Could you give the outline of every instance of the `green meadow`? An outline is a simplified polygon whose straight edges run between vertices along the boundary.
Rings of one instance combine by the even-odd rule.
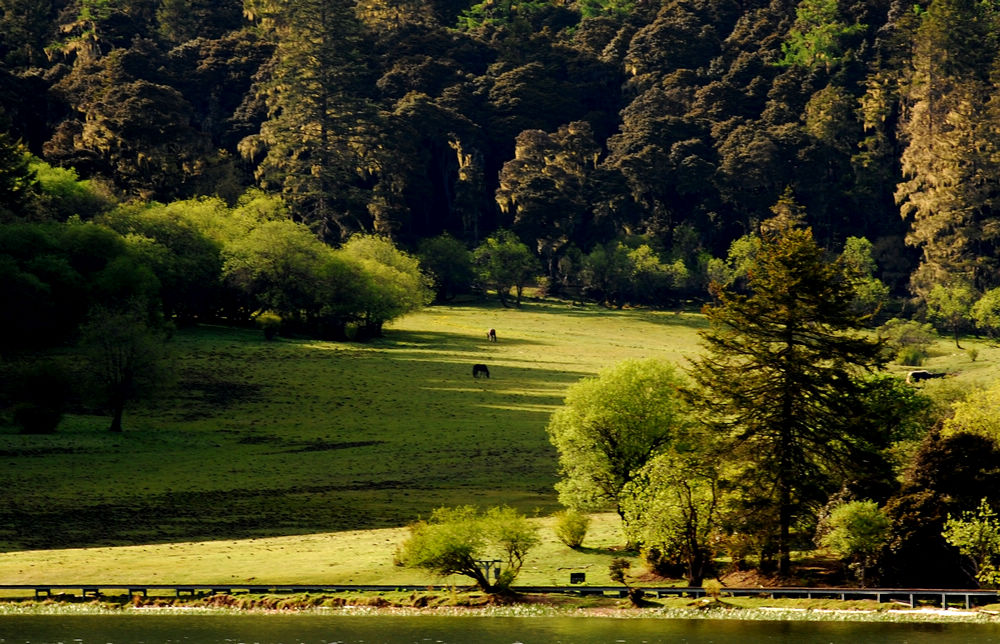
[[[682,364],[699,351],[698,334],[705,320],[695,312],[603,309],[548,300],[531,300],[521,309],[501,309],[492,302],[432,307],[391,324],[382,339],[364,345],[288,338],[267,342],[259,331],[206,326],[178,331],[172,341],[174,379],[157,397],[126,411],[124,434],[109,434],[105,416],[69,414],[53,436],[23,436],[10,427],[0,429],[0,580],[10,584],[85,579],[131,582],[421,583],[426,575],[392,566],[392,553],[407,523],[442,505],[503,503],[519,508],[546,526],[555,509],[556,456],[544,429],[571,384],[623,359],[656,357]],[[518,583],[565,583],[569,571],[589,571],[588,581],[606,581],[608,563],[621,539],[615,517],[599,514],[583,551],[569,551],[543,529],[546,540],[528,563]],[[957,374],[954,378],[925,385],[962,389],[1000,377],[1000,348],[970,337],[962,345],[978,349],[976,361],[943,338],[925,368]],[[490,379],[471,377],[475,362],[489,365]],[[499,342],[487,342],[487,329],[496,328]]]

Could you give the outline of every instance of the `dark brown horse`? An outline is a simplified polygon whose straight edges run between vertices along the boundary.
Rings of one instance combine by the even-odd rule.
[[[474,364],[473,367],[472,374],[474,378],[479,378],[481,374],[485,378],[490,378],[490,374],[488,368],[485,364]]]

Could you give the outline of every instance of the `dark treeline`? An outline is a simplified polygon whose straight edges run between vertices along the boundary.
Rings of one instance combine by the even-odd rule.
[[[838,251],[850,236],[869,239],[883,279],[897,294],[961,282],[981,293],[997,285],[993,200],[997,182],[997,7],[967,0],[935,0],[929,3],[729,0],[430,1],[402,0],[1,0],[0,5],[0,126],[36,156],[98,182],[116,199],[169,201],[207,195],[233,202],[251,185],[281,194],[296,219],[333,244],[357,232],[385,234],[406,249],[446,231],[472,248],[498,228],[510,228],[537,254],[553,287],[573,281],[583,256],[617,241],[641,238],[668,265],[680,260],[693,272],[704,255],[723,256],[733,240],[753,231],[787,188],[804,208],[819,242]]]

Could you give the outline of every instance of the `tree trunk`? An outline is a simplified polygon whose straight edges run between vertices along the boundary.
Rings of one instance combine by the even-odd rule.
[[[789,486],[786,481],[782,480],[779,484],[780,488],[779,497],[779,519],[778,554],[778,574],[782,577],[787,577],[790,572],[790,535],[791,513],[791,503]]]
[[[115,401],[113,404],[113,408],[112,421],[109,430],[111,432],[119,433],[123,431],[122,422],[124,406],[124,401]]]

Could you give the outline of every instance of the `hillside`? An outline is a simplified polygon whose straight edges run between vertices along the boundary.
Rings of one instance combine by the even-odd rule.
[[[4,549],[173,541],[306,533],[402,525],[440,505],[467,503],[508,503],[528,512],[555,510],[556,458],[544,431],[550,412],[560,403],[568,385],[624,358],[656,357],[679,361],[695,350],[701,316],[636,310],[614,311],[555,302],[532,302],[520,311],[483,305],[432,307],[394,323],[383,340],[361,344],[282,339],[267,343],[259,332],[208,326],[180,331],[171,343],[175,358],[174,383],[147,404],[126,412],[123,435],[108,434],[106,417],[70,414],[53,436],[18,435],[9,427],[0,436],[4,465],[0,482],[9,493],[1,510]],[[471,364],[488,363],[492,378],[472,379]],[[497,328],[498,343],[487,343],[486,329]]]

